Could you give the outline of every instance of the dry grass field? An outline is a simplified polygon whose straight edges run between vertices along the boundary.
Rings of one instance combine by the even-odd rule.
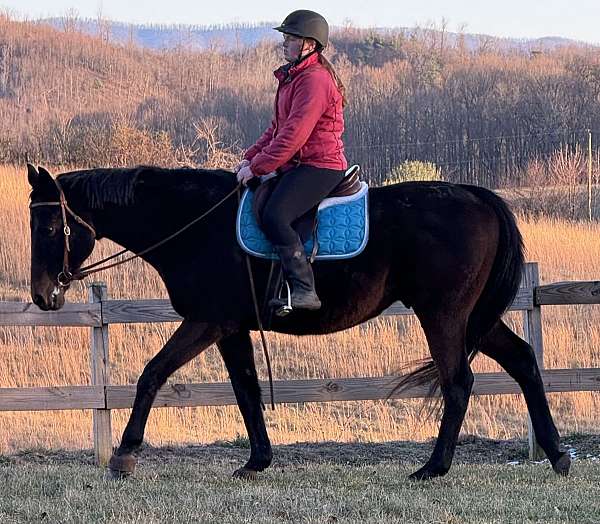
[[[426,346],[418,323],[415,318],[385,317],[333,336],[296,338],[270,333],[275,378],[299,378],[373,376],[395,373],[403,364],[426,355]],[[265,414],[272,439],[277,444],[309,441],[370,442],[396,440],[427,440],[437,433],[437,422],[419,417],[420,401],[373,401],[279,406]],[[0,328],[0,387],[15,387],[88,384],[90,379],[89,330],[76,328]],[[600,225],[539,218],[520,221],[527,248],[528,260],[539,262],[543,282],[600,278]],[[29,242],[28,187],[24,168],[4,167],[0,169],[0,301],[28,301]],[[75,449],[91,447],[91,415],[88,411],[32,413],[0,412],[0,455],[34,447]],[[600,366],[600,308],[596,306],[546,307],[543,312],[546,367]],[[213,442],[219,440],[231,440],[246,433],[236,407],[216,408],[154,409],[148,422],[147,440],[154,445]],[[110,327],[111,379],[114,384],[134,384],[143,367],[176,327],[172,324],[114,326]],[[525,406],[520,396],[474,397],[462,432],[503,439],[525,435]],[[551,394],[552,409],[562,433],[599,432],[600,395],[588,393]],[[112,298],[146,298],[166,296],[159,279],[151,268],[140,263],[132,263],[102,274]],[[177,373],[172,379],[181,382],[223,381],[227,377],[217,352],[211,349]],[[119,437],[129,411],[114,412],[114,437]],[[473,364],[477,371],[496,371],[494,363],[480,355]],[[98,258],[112,252],[115,246],[103,240],[94,255]],[[70,290],[69,300],[87,300],[84,286]],[[520,314],[509,315],[510,322],[520,331]],[[256,352],[262,378],[266,376],[261,356]]]

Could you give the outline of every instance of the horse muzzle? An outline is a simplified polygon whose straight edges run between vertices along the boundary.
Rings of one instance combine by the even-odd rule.
[[[32,288],[32,302],[44,311],[55,311],[61,309],[64,305],[65,301],[64,292],[64,288],[59,286],[55,286],[49,290],[41,290],[37,291]]]

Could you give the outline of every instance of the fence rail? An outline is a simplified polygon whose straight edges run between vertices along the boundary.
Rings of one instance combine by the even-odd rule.
[[[91,328],[92,385],[24,388],[0,388],[0,411],[19,411],[93,409],[94,445],[97,462],[102,465],[106,464],[112,451],[111,409],[131,408],[137,387],[128,385],[111,385],[109,374],[109,325],[116,323],[174,322],[181,320],[167,300],[108,300],[105,283],[94,283],[89,286],[89,304],[68,304],[57,312],[43,312],[30,303],[0,302],[0,326],[74,326]],[[600,281],[563,282],[540,286],[537,263],[528,263],[525,269],[521,287],[510,309],[523,312],[525,337],[534,349],[541,368],[543,368],[543,339],[540,306],[584,304],[600,304]],[[275,400],[280,403],[342,401],[396,398],[421,398],[427,395],[427,387],[417,387],[392,395],[393,389],[400,379],[396,376],[380,377],[339,378],[274,381]],[[223,406],[237,403],[229,382],[201,384],[167,384],[160,390],[154,403],[156,407]],[[600,391],[600,368],[541,370],[547,392]],[[520,394],[520,387],[505,373],[476,373],[473,395]],[[413,312],[397,302],[381,314],[386,315],[407,315]],[[530,428],[530,456],[537,459],[541,454]],[[264,402],[270,402],[269,388],[263,382]]]
[[[123,409],[132,407],[136,389],[135,385],[114,385],[110,386],[78,386],[15,388],[0,389],[0,411],[30,411],[92,409]],[[426,396],[428,388],[423,386],[398,393],[390,394],[398,380],[396,376],[328,379],[310,379],[274,381],[275,398],[278,403],[348,401],[383,399],[421,398]],[[229,381],[215,383],[167,384],[160,390],[154,403],[154,407],[226,406],[237,404]],[[541,373],[547,392],[600,391],[600,368],[578,368],[574,369],[548,369]],[[493,373],[476,373],[473,389],[473,395],[521,394],[519,386],[503,372]],[[268,382],[261,382],[265,403],[270,402]]]

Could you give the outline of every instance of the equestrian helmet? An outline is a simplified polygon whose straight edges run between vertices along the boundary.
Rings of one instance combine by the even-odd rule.
[[[284,20],[280,26],[273,28],[283,33],[293,35],[298,37],[314,39],[322,49],[328,45],[329,33],[329,27],[327,22],[323,16],[313,11],[307,10],[298,10],[289,14]]]

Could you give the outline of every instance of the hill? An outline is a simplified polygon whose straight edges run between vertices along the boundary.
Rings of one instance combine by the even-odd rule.
[[[76,30],[93,36],[104,34],[113,42],[122,44],[131,42],[143,47],[160,50],[182,47],[199,50],[211,49],[216,47],[225,50],[234,50],[242,46],[253,46],[265,42],[279,42],[279,35],[271,29],[279,24],[275,21],[252,24],[231,24],[216,26],[188,25],[151,25],[129,24],[117,21],[82,19],[75,17],[56,17],[38,20],[41,24],[48,24],[59,30]],[[401,37],[408,38],[425,35],[435,39],[445,38],[449,46],[463,45],[471,51],[490,46],[500,50],[517,50],[527,53],[534,51],[551,51],[564,47],[577,46],[588,47],[589,44],[565,38],[551,36],[527,39],[501,38],[483,34],[460,33],[432,28],[408,27],[378,27],[367,29],[347,28],[333,26],[332,31],[334,39],[347,31],[382,37]]]
[[[129,42],[116,42],[108,29],[93,37],[66,23],[60,30],[47,24],[20,22],[0,16],[0,163],[35,161],[57,165],[199,164],[210,166],[229,166],[244,148],[253,143],[271,119],[276,84],[271,72],[281,64],[280,47],[271,41],[227,51],[216,45],[200,51],[184,44],[160,51]],[[600,58],[595,50],[584,46],[561,47],[541,54],[483,45],[471,51],[461,39],[454,41],[445,33],[426,30],[409,34],[376,32],[347,28],[334,34],[328,55],[348,88],[345,141],[349,160],[362,164],[365,177],[379,184],[405,162],[413,160],[437,164],[446,179],[494,186],[527,183],[529,164],[535,160],[539,169],[556,150],[579,151],[587,144],[587,127],[599,132],[594,124],[600,121]]]

